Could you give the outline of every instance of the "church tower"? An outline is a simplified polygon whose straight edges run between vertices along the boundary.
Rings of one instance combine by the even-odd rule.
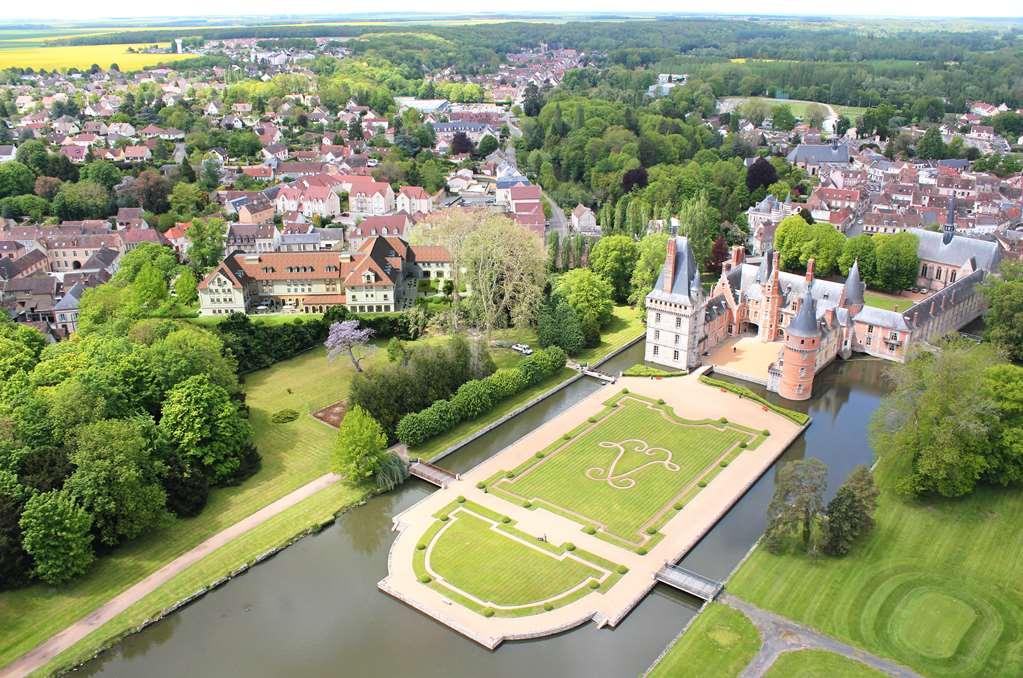
[[[791,400],[805,400],[810,398],[821,336],[816,317],[816,304],[811,292],[811,285],[808,284],[795,316],[786,329],[782,365],[782,376],[778,391],[782,397]]]

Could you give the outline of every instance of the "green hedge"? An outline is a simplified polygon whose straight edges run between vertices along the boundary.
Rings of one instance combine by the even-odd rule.
[[[729,382],[712,378],[702,375],[699,380],[705,384],[730,391],[740,396],[757,402],[801,426],[806,425],[809,421],[809,416],[803,413],[786,408],[775,404],[758,395],[746,387]]]
[[[629,377],[674,377],[687,375],[689,373],[683,370],[679,371],[673,371],[665,370],[648,366],[641,363],[637,363],[623,371],[622,375]]]
[[[478,418],[490,410],[501,401],[516,394],[556,373],[566,365],[566,353],[558,347],[550,347],[534,353],[521,361],[517,367],[501,369],[484,378],[467,381],[460,386],[450,401],[439,400],[423,410],[407,414],[400,419],[395,431],[397,439],[409,447],[419,446],[431,438],[446,432],[461,422]]]

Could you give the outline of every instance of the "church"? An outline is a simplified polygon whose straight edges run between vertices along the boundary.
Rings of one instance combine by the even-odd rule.
[[[911,346],[958,330],[984,313],[983,297],[976,288],[998,259],[976,257],[976,242],[955,236],[954,229],[946,228],[945,233],[926,233],[924,248],[941,250],[941,258],[956,269],[949,282],[902,313],[865,305],[865,287],[856,262],[843,283],[816,278],[812,258],[803,276],[779,270],[779,253],[768,248],[761,257],[747,259],[742,246],[733,247],[716,283],[707,292],[702,284],[699,268],[687,239],[677,235],[668,240],[665,262],[653,289],[646,297],[647,329],[644,360],[678,370],[692,370],[708,362],[713,351],[731,338],[746,337],[778,348],[763,373],[749,378],[790,400],[805,400],[811,396],[814,376],[837,357],[847,359],[857,352],[895,361],[904,361]]]

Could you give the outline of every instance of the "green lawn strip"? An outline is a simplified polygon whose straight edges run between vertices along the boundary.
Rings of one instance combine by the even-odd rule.
[[[337,483],[307,498],[213,552],[140,600],[45,665],[38,673],[47,675],[72,668],[154,619],[160,617],[176,608],[181,602],[208,590],[233,574],[245,569],[268,553],[284,547],[332,522],[338,514],[361,502],[373,493],[370,488]]]
[[[756,629],[747,617],[739,611],[720,603],[710,603],[692,622],[688,628],[676,639],[648,674],[648,678],[676,678],[713,676],[717,678],[734,678],[746,667],[760,649],[761,639]]]
[[[689,484],[719,471],[718,462],[742,442],[753,443],[759,435],[755,430],[715,420],[691,421],[677,416],[667,406],[623,390],[607,401],[605,409],[511,471],[497,474],[486,480],[487,490],[521,505],[527,501],[607,533],[614,538],[611,542],[630,548],[643,547],[671,515],[671,506]],[[636,477],[646,484],[641,494],[597,482],[580,484],[588,472],[614,464],[617,457],[614,448],[598,450],[600,441],[624,441],[632,438],[638,431],[643,431],[647,444],[653,447],[684,449],[686,454],[670,460],[680,467],[679,472],[657,474],[655,467],[640,468]],[[648,463],[644,456],[632,455],[644,464]],[[625,466],[617,472],[629,471]]]
[[[886,294],[869,291],[864,291],[864,300],[867,305],[900,313],[905,311],[914,304],[914,300],[907,298],[891,296]]]
[[[860,662],[837,654],[821,650],[803,650],[783,653],[765,673],[765,678],[817,678],[824,676],[831,678],[884,678],[887,674]]]
[[[598,556],[566,545],[556,546],[516,529],[514,520],[504,524],[502,515],[472,502],[453,502],[435,514],[438,519],[421,535],[413,559],[413,572],[425,584],[454,601],[484,616],[489,608],[495,616],[514,617],[532,615],[569,604],[594,591],[604,592],[620,579],[619,566]],[[446,580],[428,579],[426,564],[428,554],[432,568]],[[520,606],[508,609],[482,604],[465,594],[499,605]],[[572,590],[587,581],[600,582],[595,590],[588,585]],[[572,550],[576,558],[554,559]],[[511,538],[515,537],[536,545],[536,550]],[[443,529],[443,534],[431,543]]]
[[[636,308],[627,305],[614,307],[611,321],[601,332],[601,341],[597,346],[585,349],[571,357],[581,364],[593,364],[603,359],[640,336],[644,335],[646,330],[643,321],[642,315]]]
[[[671,371],[648,366],[642,363],[638,363],[629,367],[622,372],[622,376],[631,377],[641,377],[668,378],[688,375],[688,371]]]
[[[881,656],[889,657],[928,676],[1023,676],[1023,553],[1018,530],[1023,521],[1023,494],[1017,489],[982,488],[969,497],[956,500],[909,501],[894,493],[893,486],[898,475],[897,460],[882,457],[876,473],[881,492],[873,532],[846,557],[810,559],[792,554],[776,556],[759,546],[728,583],[731,593]]]
[[[707,385],[727,390],[745,398],[752,400],[785,417],[799,425],[805,425],[809,420],[809,416],[804,413],[788,409],[773,403],[758,395],[751,390],[743,386],[701,375],[698,380]]]

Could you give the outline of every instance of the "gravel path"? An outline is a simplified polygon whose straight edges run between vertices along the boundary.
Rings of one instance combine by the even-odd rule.
[[[839,641],[801,624],[753,605],[725,592],[719,597],[719,601],[745,614],[759,631],[763,642],[760,650],[740,674],[740,678],[761,678],[780,655],[786,652],[810,649],[825,650],[860,662],[897,678],[920,678],[919,674],[899,664],[878,657]]]
[[[119,594],[84,617],[51,637],[10,664],[0,669],[0,678],[28,675],[44,666],[59,654],[72,646],[187,568],[227,543],[251,530],[306,498],[338,482],[340,477],[332,473],[328,473],[295,490],[209,538]]]

